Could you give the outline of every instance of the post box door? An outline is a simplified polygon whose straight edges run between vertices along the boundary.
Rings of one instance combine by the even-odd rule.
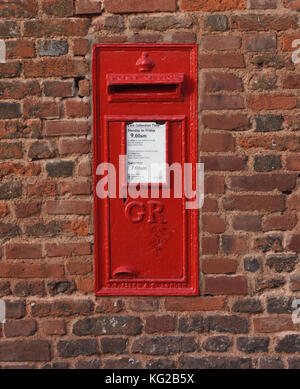
[[[195,45],[188,44],[176,45],[142,45],[96,45],[94,49],[93,68],[94,100],[94,178],[95,208],[95,294],[100,295],[192,295],[198,293],[198,210],[186,209],[186,199],[184,195],[184,163],[197,163],[197,50]],[[99,190],[104,188],[103,183],[108,176],[117,184],[109,197],[99,198]],[[149,175],[150,162],[157,165],[157,169]],[[107,164],[106,173],[98,166],[102,164]],[[166,169],[165,164],[171,165],[171,174]],[[182,196],[178,197],[178,187],[181,187]],[[111,167],[115,168],[114,172],[108,171]]]

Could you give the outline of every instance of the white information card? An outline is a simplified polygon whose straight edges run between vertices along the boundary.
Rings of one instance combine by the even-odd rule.
[[[161,122],[134,122],[126,124],[127,154],[127,183],[164,183],[166,179],[166,123],[161,124]]]

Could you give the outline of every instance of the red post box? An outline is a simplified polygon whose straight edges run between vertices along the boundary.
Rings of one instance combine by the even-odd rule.
[[[95,250],[95,295],[198,295],[198,209],[187,209],[185,195],[175,195],[178,188],[183,189],[185,182],[183,169],[180,178],[180,168],[187,163],[197,165],[197,46],[193,44],[101,44],[94,46],[93,57],[94,160]],[[193,172],[190,180],[195,181]]]

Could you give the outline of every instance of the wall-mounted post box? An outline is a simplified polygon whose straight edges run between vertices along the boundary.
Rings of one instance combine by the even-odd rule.
[[[94,162],[95,224],[95,295],[194,295],[198,293],[198,210],[186,208],[184,164],[197,165],[197,46],[192,44],[100,44],[94,46],[93,57]],[[189,180],[194,181],[193,169]]]

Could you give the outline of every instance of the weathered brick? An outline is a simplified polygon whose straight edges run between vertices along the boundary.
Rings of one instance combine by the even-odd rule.
[[[195,356],[179,356],[179,364],[181,368],[188,369],[252,369],[252,363],[250,358],[235,357],[231,356],[226,357],[216,356],[207,356],[203,357]]]
[[[260,52],[261,51],[271,51],[276,50],[277,46],[277,42],[276,35],[274,34],[247,34],[245,40],[245,44],[247,52],[248,51]]]
[[[26,305],[25,300],[21,300],[20,299],[16,300],[7,300],[5,301],[6,307],[6,318],[9,319],[20,319],[24,317],[26,312]]]
[[[108,12],[117,13],[128,13],[149,12],[153,12],[176,11],[176,0],[104,0],[104,7]]]
[[[267,172],[275,170],[279,170],[282,169],[281,155],[256,155],[254,161],[254,170],[258,172]]]
[[[206,276],[205,279],[204,293],[214,295],[243,294],[247,294],[248,289],[247,280],[244,276],[222,276],[210,277]]]
[[[6,337],[26,337],[34,335],[37,331],[37,324],[35,320],[29,319],[21,320],[7,321],[4,325],[4,332]]]
[[[21,234],[21,230],[20,227],[16,224],[6,223],[0,222],[0,238],[3,239],[7,239],[22,235]]]
[[[219,238],[216,236],[205,236],[207,237],[202,237],[201,242],[202,255],[211,254],[215,254],[218,252],[219,244]]]
[[[245,170],[246,168],[247,157],[243,156],[221,156],[215,155],[217,156],[202,156],[201,158],[201,162],[204,163],[205,167],[206,170],[215,171],[236,171]]]
[[[54,264],[38,264],[16,263],[6,263],[1,265],[1,277],[6,278],[45,278],[62,277],[64,274],[64,268],[62,265]]]
[[[227,336],[214,336],[209,338],[203,343],[203,347],[206,351],[221,352],[226,352],[231,347],[233,343],[232,338],[231,338]]]
[[[263,308],[259,299],[247,297],[246,298],[237,300],[234,303],[232,307],[232,311],[234,312],[247,313],[261,313],[263,312]]]
[[[46,335],[65,335],[66,331],[65,325],[65,321],[61,319],[56,319],[58,320],[46,320],[41,322],[41,327],[43,331]]]
[[[0,74],[1,78],[12,78],[20,76],[22,70],[22,66],[20,62],[9,62],[7,63],[0,63]]]
[[[86,62],[82,59],[51,58],[46,58],[37,62],[25,62],[24,67],[25,77],[29,78],[34,77],[43,77],[46,73],[50,77],[74,77],[85,76],[88,71],[88,66]]]
[[[13,41],[8,41],[6,45],[6,57],[9,58],[31,58],[35,57],[35,49],[34,42],[26,40],[17,40]]]
[[[285,272],[290,272],[294,271],[296,265],[299,261],[299,259],[297,255],[282,254],[272,254],[267,257],[266,261],[266,265],[278,273]]]
[[[173,336],[153,337],[144,336],[134,341],[132,347],[132,353],[140,353],[150,355],[167,355],[176,354],[180,352],[186,353],[195,351],[197,349],[197,345],[194,338],[189,336],[184,337],[182,336]]]
[[[41,5],[42,9],[43,12],[48,15],[52,15],[64,17],[73,16],[73,1],[71,0],[43,0]]]
[[[276,9],[277,7],[277,0],[251,0],[250,3],[250,8],[253,9]]]
[[[223,332],[237,334],[244,333],[248,333],[248,321],[246,318],[235,315],[215,315],[206,317],[205,322],[206,331],[211,332],[209,331]]]
[[[259,369],[283,369],[284,367],[284,365],[281,359],[282,358],[274,357],[276,358],[266,357],[262,357],[260,358],[259,359],[259,363],[258,365]]]
[[[1,21],[0,24],[0,38],[12,38],[19,37],[20,35],[20,28],[19,24],[15,21]]]
[[[102,4],[101,0],[76,0],[75,5],[75,13],[76,15],[89,14],[100,14],[102,10]]]
[[[90,94],[90,84],[89,80],[85,79],[81,79],[83,80],[79,80],[78,85],[78,95],[82,97],[85,96],[89,96]]]
[[[276,317],[270,316],[258,317],[254,317],[253,320],[254,331],[257,333],[272,333],[286,331],[291,331],[296,330],[296,328],[295,324],[293,324],[291,316],[284,316],[283,315]]]
[[[244,101],[242,96],[236,95],[205,95],[204,97],[203,95],[200,104],[202,109],[209,110],[216,110],[231,109],[235,110],[236,109],[240,109],[244,108]]]
[[[207,311],[222,310],[224,309],[225,299],[222,297],[167,297],[165,301],[165,309],[168,311]]]
[[[91,339],[85,338],[87,339],[67,340],[60,340],[57,345],[57,349],[59,356],[63,357],[64,358],[72,357],[76,357],[80,355],[88,355],[86,356],[94,355],[99,353],[99,349],[98,344],[96,339]]]
[[[234,191],[272,191],[277,188],[281,192],[291,190],[295,187],[296,183],[296,178],[294,174],[263,174],[265,175],[241,176],[234,176],[230,177],[230,183],[229,187]]]
[[[141,321],[138,317],[124,316],[117,316],[105,317],[99,316],[101,317],[96,317],[79,320],[74,323],[73,328],[73,334],[80,336],[91,335],[116,334],[132,335],[136,335],[140,333],[142,329],[142,325]]]
[[[65,177],[72,176],[73,173],[74,163],[75,162],[71,161],[63,160],[65,161],[60,161],[50,162],[46,164],[46,169],[49,177]]]
[[[15,295],[20,297],[35,296],[44,296],[45,294],[45,290],[44,281],[35,280],[33,281],[20,281],[16,282],[13,291]]]
[[[300,234],[294,234],[296,235],[291,235],[288,237],[287,248],[289,250],[297,252],[300,252]]]
[[[127,349],[127,347],[128,339],[124,338],[107,338],[107,337],[101,339],[101,349],[104,354],[106,353],[113,354],[121,354],[126,353]]]
[[[204,25],[207,30],[216,31],[226,31],[229,29],[229,25],[228,18],[226,15],[214,14],[212,15],[208,15],[205,20]]]
[[[75,56],[83,56],[87,54],[89,50],[89,41],[86,39],[82,38],[78,38],[73,40],[73,52]]]
[[[54,145],[47,141],[38,141],[34,142],[29,146],[28,157],[32,160],[46,159],[53,158],[56,156],[56,152],[54,148]]]
[[[44,56],[50,56],[55,57],[67,54],[68,52],[68,43],[67,41],[59,40],[47,40],[43,41],[39,41],[38,44],[38,48],[39,56],[43,57]]]
[[[203,231],[211,233],[221,233],[225,232],[226,228],[226,224],[224,218],[221,217],[216,215],[203,215],[202,218],[202,225]]]
[[[88,215],[90,213],[91,207],[90,202],[83,201],[77,200],[49,200],[46,204],[47,213],[50,214],[58,215],[69,214],[84,215]]]
[[[254,111],[269,110],[284,109],[288,110],[291,109],[296,108],[297,104],[297,100],[295,96],[287,95],[281,95],[283,96],[275,95],[250,95],[248,98],[248,107]]]
[[[103,364],[104,369],[141,369],[142,366],[141,361],[135,358],[129,357],[124,357],[122,358],[109,358],[104,360],[104,366]]]
[[[267,352],[268,350],[270,339],[266,337],[239,337],[241,338],[237,338],[237,349],[244,352],[248,354],[252,353],[261,352]]]
[[[9,2],[9,7],[5,1],[4,2],[0,4],[0,16],[3,18],[12,18],[10,19],[19,18],[27,18],[34,17],[37,15],[38,9],[38,5],[36,1],[34,0],[14,0],[13,2]]]
[[[233,227],[235,230],[250,231],[260,231],[261,229],[261,221],[262,217],[261,216],[251,215],[238,215],[234,217],[233,222]]]
[[[206,274],[228,274],[235,273],[238,266],[238,262],[237,261],[233,259],[221,258],[218,258],[214,259],[203,259],[202,262],[202,272]]]
[[[291,354],[292,353],[298,353],[300,350],[300,335],[296,334],[290,334],[292,335],[287,335],[280,339],[275,348],[275,351],[280,353],[282,352]]]
[[[202,68],[224,68],[222,67],[235,69],[236,68],[244,68],[245,66],[244,57],[243,55],[239,53],[215,54],[208,54],[200,53],[199,58],[199,67]]]
[[[233,29],[237,29],[251,31],[266,31],[273,30],[278,31],[292,29],[296,29],[297,27],[298,17],[295,15],[287,15],[279,16],[271,15],[251,14],[246,15],[238,15],[232,16],[231,21],[231,25]]]
[[[131,310],[139,312],[148,311],[157,311],[159,306],[159,304],[158,299],[151,297],[142,297],[138,298],[130,299],[130,305],[129,305]]]
[[[16,243],[12,244],[6,244],[5,246],[5,250],[6,258],[9,259],[39,259],[43,256],[42,255],[41,245],[37,244],[19,244]]]
[[[2,80],[0,83],[0,98],[3,99],[15,99],[17,100],[22,99],[29,95],[39,95],[40,93],[40,87],[38,82],[36,81],[6,81]]]
[[[35,184],[28,184],[27,189],[27,194],[28,196],[37,197],[48,197],[55,196],[57,193],[56,187],[56,183],[51,181],[41,181]]]
[[[236,50],[240,48],[241,46],[241,38],[237,36],[223,35],[225,36],[219,35],[206,35],[201,39],[200,44],[200,48],[206,50],[216,50],[220,51],[227,50]],[[226,73],[221,73],[225,75],[226,77]]]
[[[163,16],[139,16],[130,18],[129,23],[131,29],[137,31],[145,29],[157,31],[165,31],[169,29],[179,29],[190,28],[193,23],[192,19],[189,17],[184,15],[179,17],[174,15],[167,15]]]
[[[50,345],[47,341],[39,340],[29,340],[5,341],[1,340],[0,343],[0,361],[10,362],[31,361],[47,361],[51,359],[50,352]]]
[[[146,365],[146,369],[175,369],[175,361],[172,360],[168,358],[157,358],[159,359],[151,360],[147,361]]]
[[[239,234],[241,235],[222,235],[222,251],[226,254],[234,254],[234,255],[238,254],[242,254],[246,252],[248,247],[247,243],[247,236],[245,235]]]
[[[91,185],[90,181],[81,181],[77,182],[64,182],[60,183],[59,187],[59,191],[61,195],[63,195],[67,193],[71,193],[73,195],[80,195],[91,194]]]
[[[225,130],[237,130],[239,131],[247,129],[249,126],[249,120],[246,115],[238,114],[234,115],[230,115],[226,114],[225,115],[215,114],[203,114],[202,119],[203,125],[207,127],[212,129]]]
[[[244,0],[229,0],[225,1],[219,0],[182,0],[181,3],[181,7],[180,5],[181,10],[194,11],[217,11],[238,10],[245,9],[246,5]]]
[[[259,132],[263,132],[276,131],[283,129],[283,117],[280,115],[259,115],[261,116],[256,116],[254,117],[256,125],[256,127],[255,131]]]
[[[242,211],[251,211],[258,210],[274,212],[277,211],[283,211],[285,208],[285,197],[281,195],[232,195],[224,199],[223,205],[226,210],[231,210],[235,209]]]
[[[46,23],[42,20],[31,20],[25,21],[24,26],[24,37],[41,37],[43,38],[57,36],[84,36],[87,34],[90,22],[88,19],[78,18],[74,18],[70,19],[51,19],[51,23]],[[1,24],[0,26],[0,36],[1,34]]]
[[[75,283],[74,280],[70,281],[64,280],[62,281],[52,281],[47,283],[47,290],[51,297],[59,294],[72,294],[76,289]]]
[[[145,324],[145,332],[149,334],[156,333],[167,332],[171,332],[175,331],[176,327],[176,319],[174,316],[166,315],[161,315],[159,316],[154,315],[146,317]]]
[[[21,108],[19,103],[4,102],[0,102],[0,119],[8,119],[17,118],[21,117]]]
[[[60,155],[73,154],[86,154],[90,152],[91,150],[91,141],[85,138],[78,138],[76,139],[61,139],[59,143],[59,151]]]
[[[22,186],[21,182],[13,181],[15,182],[7,182],[0,184],[0,199],[3,200],[11,199],[20,197],[22,194]]]

